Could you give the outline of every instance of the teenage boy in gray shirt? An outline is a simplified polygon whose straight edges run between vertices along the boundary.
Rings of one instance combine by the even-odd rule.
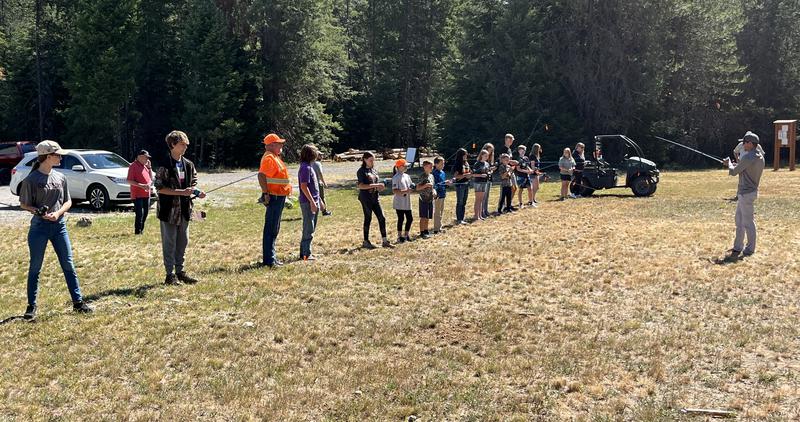
[[[739,180],[737,192],[738,199],[735,217],[736,229],[734,244],[730,252],[729,258],[738,258],[740,254],[744,256],[749,256],[755,253],[757,235],[754,214],[754,202],[758,195],[758,188],[765,165],[764,155],[758,151],[759,137],[755,134],[749,131],[743,136],[743,144],[744,152],[740,155],[738,163],[734,164],[729,159],[725,159],[723,163],[729,170],[731,176],[739,176]],[[744,244],[745,234],[747,238],[747,245]]]

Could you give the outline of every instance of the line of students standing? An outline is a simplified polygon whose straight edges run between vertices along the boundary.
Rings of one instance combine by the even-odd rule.
[[[409,241],[413,218],[410,195],[413,191],[419,193],[420,237],[424,239],[443,231],[442,224],[447,186],[455,187],[456,196],[455,219],[457,224],[467,224],[466,209],[470,186],[474,189],[473,221],[482,221],[489,217],[489,196],[493,180],[500,182],[501,190],[497,210],[493,215],[516,211],[526,206],[537,207],[536,194],[540,188],[542,147],[535,143],[529,156],[524,145],[518,146],[516,155],[512,155],[513,135],[507,134],[499,155],[499,159],[495,161],[495,147],[490,143],[485,144],[480,151],[474,164],[470,165],[467,151],[463,148],[456,151],[453,177],[448,179],[444,171],[445,161],[442,157],[436,157],[433,162],[427,161],[422,162],[423,173],[415,185],[406,171],[407,163],[403,160],[396,160],[391,185],[393,196],[393,208],[397,215],[397,244]],[[386,221],[379,199],[379,194],[386,188],[375,169],[375,155],[368,152],[362,156],[362,164],[357,174],[359,197],[364,215],[363,236],[363,247],[370,249],[377,247],[370,242],[370,231],[373,215],[377,218],[382,239],[382,246],[388,248],[394,247],[387,237]],[[525,188],[528,193],[528,202],[523,204],[522,193]],[[515,189],[518,194],[516,208],[512,203]],[[429,231],[429,222],[433,218],[433,231]]]

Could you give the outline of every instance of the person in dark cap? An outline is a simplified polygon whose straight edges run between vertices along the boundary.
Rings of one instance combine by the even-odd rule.
[[[145,150],[140,150],[128,170],[127,180],[131,191],[131,199],[133,200],[135,216],[134,227],[134,231],[135,235],[142,235],[144,229],[150,206],[150,195],[151,197],[153,175],[149,152]]]
[[[742,139],[744,152],[739,156],[739,161],[734,165],[728,157],[722,162],[728,168],[730,176],[739,176],[739,182],[737,192],[738,199],[735,217],[736,229],[734,244],[727,259],[737,259],[741,256],[749,256],[755,253],[757,234],[754,213],[754,202],[757,198],[760,181],[765,165],[764,155],[759,151],[758,146],[760,142],[758,136],[749,130]],[[746,235],[747,244],[743,243]]]

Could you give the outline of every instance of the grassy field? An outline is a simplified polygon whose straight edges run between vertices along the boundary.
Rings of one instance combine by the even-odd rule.
[[[132,215],[98,218],[88,230],[69,223],[82,289],[97,311],[89,317],[74,316],[52,248],[48,252],[42,278],[39,321],[31,324],[15,321],[0,325],[0,419],[261,420],[406,420],[510,421],[703,420],[680,415],[683,407],[735,409],[740,420],[798,420],[800,416],[800,267],[799,262],[800,172],[766,172],[756,206],[760,241],[757,255],[727,266],[714,263],[732,245],[734,204],[722,199],[734,195],[736,181],[721,171],[666,173],[654,198],[636,199],[626,189],[589,199],[553,202],[559,186],[547,184],[540,196],[541,207],[453,229],[432,239],[401,245],[393,250],[360,251],[362,215],[353,189],[329,191],[334,216],[321,219],[314,250],[323,257],[316,263],[296,262],[274,271],[250,266],[260,258],[263,217],[254,183],[226,191],[226,198],[203,204],[210,218],[192,225],[187,269],[203,281],[196,286],[164,287],[157,221],[152,216],[144,237],[132,236]],[[0,226],[0,319],[24,312],[27,263],[26,226]],[[286,211],[278,248],[281,256],[293,261],[298,254],[301,217],[297,207]],[[395,220],[389,197],[383,199],[391,234]],[[448,194],[447,217],[452,218],[455,194]]]

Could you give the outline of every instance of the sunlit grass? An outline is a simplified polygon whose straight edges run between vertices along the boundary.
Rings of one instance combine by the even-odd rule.
[[[766,173],[757,207],[760,239],[758,255],[726,267],[711,263],[732,245],[734,203],[722,200],[735,194],[735,180],[721,171],[666,173],[654,198],[636,199],[625,189],[584,200],[553,202],[559,186],[546,184],[540,208],[453,229],[428,241],[415,241],[392,250],[360,251],[362,214],[353,189],[328,191],[334,216],[321,218],[314,248],[323,258],[314,264],[297,262],[275,271],[248,267],[260,259],[263,215],[253,183],[235,187],[201,205],[209,214],[207,221],[192,224],[187,269],[203,280],[200,285],[164,288],[157,220],[152,215],[144,236],[134,237],[129,213],[94,219],[91,229],[69,225],[83,290],[98,312],[83,318],[69,312],[69,298],[52,250],[47,253],[40,291],[40,319],[32,325],[16,321],[0,326],[0,419],[101,418],[120,419],[402,420],[413,414],[425,420],[678,420],[681,406],[736,409],[744,420],[798,419],[800,362],[798,232],[800,176],[789,172]],[[0,226],[0,306],[6,317],[24,312],[27,253],[25,226]],[[299,254],[300,214],[297,207],[286,211],[277,247],[282,258],[293,262]],[[382,199],[392,238],[395,219],[388,196]],[[447,221],[452,219],[455,194],[448,194]]]

